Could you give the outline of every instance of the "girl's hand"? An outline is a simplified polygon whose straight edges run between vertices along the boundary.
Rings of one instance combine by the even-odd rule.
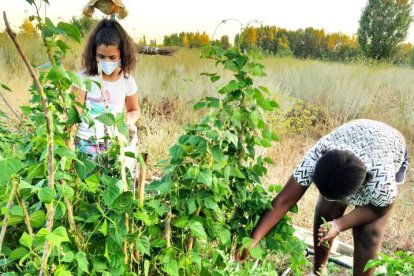
[[[137,132],[137,125],[136,127],[135,123],[127,122],[128,127],[129,131],[129,138],[132,139]]]
[[[320,243],[334,239],[340,232],[340,230],[336,221],[335,219],[334,221],[330,221],[326,223],[320,225],[320,227],[318,231],[318,238]]]
[[[235,257],[236,261],[241,262],[248,258],[250,256],[250,252],[249,249],[245,248],[243,249],[238,249],[236,252]]]

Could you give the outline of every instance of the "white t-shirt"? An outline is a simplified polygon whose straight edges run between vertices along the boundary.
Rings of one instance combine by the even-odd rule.
[[[368,171],[372,173],[373,178],[362,186],[356,193],[345,198],[349,204],[360,206],[371,204],[375,206],[386,206],[391,204],[395,200],[397,193],[397,182],[404,182],[403,177],[396,177],[400,172],[405,173],[405,168],[407,165],[407,149],[405,140],[401,133],[395,129],[381,122],[363,119],[359,119],[350,122],[339,127],[329,134],[323,137],[313,146],[299,163],[293,172],[293,176],[300,185],[304,186],[308,186],[312,183],[312,178],[316,164],[325,151],[334,149],[349,150],[359,158],[364,164]]]
[[[116,114],[123,112],[124,109],[126,96],[131,96],[137,93],[137,86],[134,78],[130,75],[126,78],[123,74],[118,80],[113,82],[103,80],[102,87],[105,96],[108,102],[108,111],[116,116]],[[92,81],[92,86],[91,91],[86,92],[85,106],[87,107],[92,117],[95,118],[105,112],[105,105],[101,93],[101,91],[96,83]],[[88,141],[91,137],[95,137],[99,141],[104,135],[104,124],[94,119],[95,125],[90,128],[88,124],[84,122],[81,122],[78,127],[77,136]],[[99,83],[100,81],[99,76],[88,76],[84,74],[84,71],[80,71],[78,75],[83,78],[88,78]],[[82,90],[86,91],[86,87],[82,87]]]

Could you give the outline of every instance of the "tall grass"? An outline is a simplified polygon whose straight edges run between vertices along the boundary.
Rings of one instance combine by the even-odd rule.
[[[281,109],[271,120],[283,127],[283,121],[297,98],[313,104],[325,114],[320,120],[313,121],[297,130],[294,126],[282,133],[281,142],[267,151],[266,155],[271,156],[276,162],[275,166],[270,167],[266,182],[271,183],[283,183],[301,157],[314,142],[324,134],[346,121],[357,118],[369,118],[383,121],[401,130],[407,139],[411,153],[414,148],[414,70],[385,65],[369,65],[361,63],[345,64],[287,58],[267,57],[260,61],[266,65],[267,77],[257,80],[257,83],[268,87],[280,103]],[[230,76],[214,66],[213,62],[200,59],[200,50],[181,49],[171,57],[151,56],[140,55],[134,76],[138,84],[142,113],[142,117],[138,124],[140,132],[142,150],[149,152],[151,169],[157,170],[155,164],[167,156],[169,147],[176,139],[186,123],[196,120],[201,115],[192,111],[193,100],[206,95],[214,95],[217,88]],[[395,250],[399,248],[414,250],[414,227],[410,220],[414,217],[414,180],[413,172],[409,172],[406,184],[400,187],[400,194],[395,205],[383,246],[387,250]],[[7,38],[0,33],[0,82],[8,85],[14,92],[5,94],[9,102],[16,106],[26,103],[28,99],[27,89],[30,84],[29,76]],[[300,202],[300,213],[294,217],[294,223],[311,229],[313,209],[316,201],[317,193],[313,187]],[[42,64],[47,58],[35,38],[19,37],[24,50],[34,64]],[[72,45],[74,49],[65,60],[66,67],[75,71],[80,70],[82,45]],[[200,73],[217,71],[225,77],[212,85],[207,77],[200,76]],[[348,230],[340,236],[347,241],[353,241]],[[7,107],[0,102],[1,110],[7,111]],[[308,116],[305,111],[303,116]]]

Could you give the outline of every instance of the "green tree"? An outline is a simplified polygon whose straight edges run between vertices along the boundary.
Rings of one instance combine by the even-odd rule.
[[[227,35],[223,35],[220,40],[220,44],[223,49],[227,49],[231,46],[230,43],[229,37]]]
[[[400,43],[406,38],[409,26],[413,19],[410,14],[412,7],[412,2],[409,0],[370,0],[363,11],[359,23],[360,25],[358,31],[358,41],[365,56],[378,60],[390,58],[397,52]]]
[[[85,36],[93,26],[97,24],[98,20],[89,17],[83,16],[78,16],[80,17],[73,16],[71,20],[70,19],[70,24],[72,24],[76,26],[80,31],[82,37],[86,37]]]

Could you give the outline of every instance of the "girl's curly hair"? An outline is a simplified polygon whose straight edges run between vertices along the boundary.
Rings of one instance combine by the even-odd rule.
[[[104,19],[98,23],[89,36],[82,57],[82,64],[86,74],[90,76],[98,75],[98,71],[96,55],[96,50],[99,45],[112,46],[117,46],[120,52],[121,62],[121,69],[120,73],[123,71],[126,77],[134,70],[136,63],[136,53],[134,45],[131,38],[123,28],[116,20]]]

